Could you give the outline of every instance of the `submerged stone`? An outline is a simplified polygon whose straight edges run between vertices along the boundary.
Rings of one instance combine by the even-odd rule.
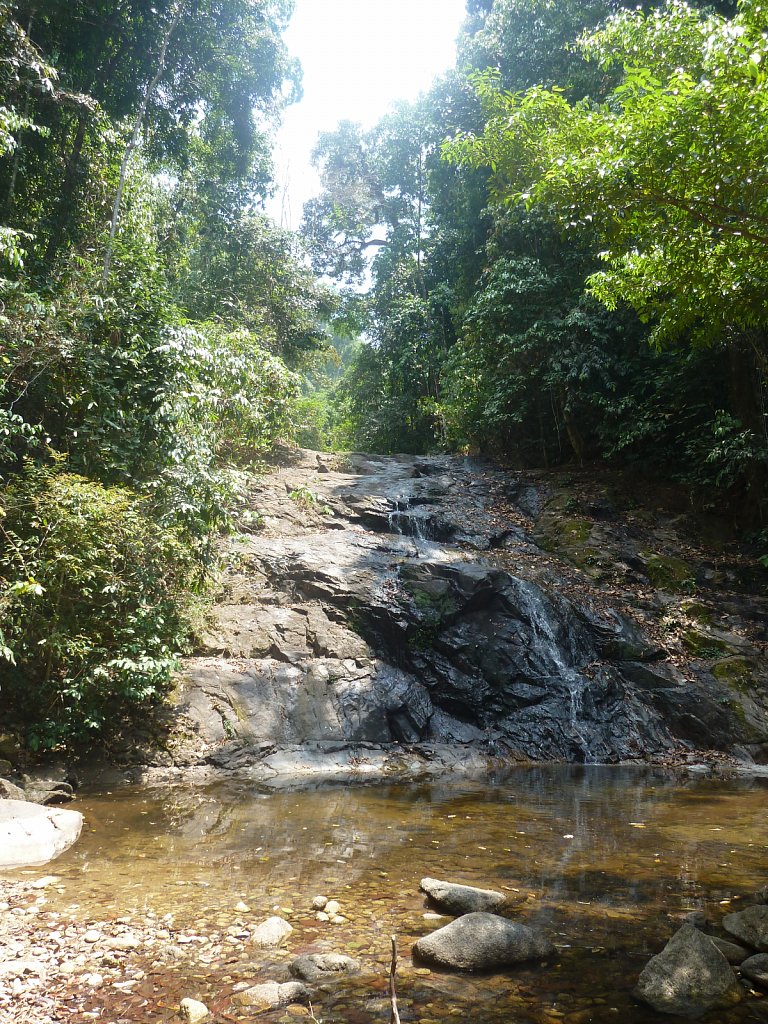
[[[257,927],[252,934],[252,942],[257,946],[265,948],[280,946],[293,931],[292,926],[282,918],[274,916],[269,918]]]
[[[336,953],[326,954],[309,954],[299,957],[290,964],[289,970],[293,976],[310,982],[357,973],[360,969],[360,962],[348,956]]]
[[[309,998],[309,993],[305,986],[298,982],[290,982],[282,984],[275,982],[266,982],[251,987],[236,994],[234,998],[236,1002],[243,1006],[247,1006],[256,1012],[261,1012],[271,1009],[287,1006],[293,1003],[306,1003]]]
[[[643,970],[634,992],[636,996],[659,1012],[685,1017],[696,1018],[713,1009],[726,1009],[741,1001],[743,992],[728,962],[709,937],[691,925],[683,925],[659,954],[651,959]]]

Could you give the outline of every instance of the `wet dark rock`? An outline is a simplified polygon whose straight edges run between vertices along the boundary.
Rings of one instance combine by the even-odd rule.
[[[710,939],[731,965],[740,965],[749,955],[749,951],[743,946],[715,936],[710,936]]]
[[[546,959],[554,954],[554,948],[545,934],[539,930],[487,913],[471,913],[463,916],[416,942],[413,948],[414,957],[427,964],[469,971],[487,970],[532,960]]]
[[[358,973],[360,969],[360,962],[345,955],[333,953],[325,954],[308,954],[298,958],[290,964],[289,969],[291,974],[295,977],[308,982],[314,982],[337,978],[352,974]]]
[[[727,915],[723,918],[722,925],[725,930],[741,942],[754,949],[764,952],[768,952],[768,905],[756,905],[739,912]]]
[[[636,996],[659,1012],[679,1016],[696,1018],[711,1010],[729,1008],[742,1000],[743,992],[727,960],[708,937],[692,925],[684,925],[669,941],[662,952],[650,960],[642,972],[634,992]]]
[[[486,912],[491,913],[499,909],[506,901],[504,894],[493,890],[488,890],[439,880],[429,877],[421,878],[420,888],[436,908],[446,913],[458,916],[476,912]]]
[[[762,988],[768,988],[768,954],[764,953],[760,953],[749,957],[741,962],[740,967],[740,973],[745,977]]]

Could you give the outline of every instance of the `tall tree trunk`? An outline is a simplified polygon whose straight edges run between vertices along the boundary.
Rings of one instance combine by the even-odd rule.
[[[143,124],[151,97],[165,69],[166,57],[171,38],[180,19],[185,0],[178,0],[162,41],[156,72],[146,89],[137,115],[132,134],[122,158],[117,192],[114,201],[109,236],[106,248],[102,276],[102,288],[107,285],[115,237],[119,221],[120,211],[130,159],[139,144]]]
[[[729,363],[729,396],[733,413],[743,426],[752,432],[764,449],[768,449],[768,419],[766,407],[766,388],[768,384],[768,339],[764,332],[754,331],[732,338],[728,347]],[[745,520],[749,526],[762,525],[768,517],[768,461],[764,458],[752,462],[748,467],[746,475],[747,505],[743,511]]]
[[[73,201],[82,152],[85,141],[88,124],[88,112],[82,110],[78,116],[77,128],[70,155],[67,161],[64,180],[60,195],[57,214],[48,241],[44,257],[45,264],[51,268],[57,256],[66,224],[72,211]]]

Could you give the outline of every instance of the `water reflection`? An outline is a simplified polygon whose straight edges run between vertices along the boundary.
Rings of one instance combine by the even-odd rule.
[[[89,829],[79,844],[56,862],[55,871],[63,880],[62,908],[76,901],[83,915],[129,914],[149,907],[159,914],[172,913],[183,928],[231,923],[232,907],[242,898],[258,916],[280,906],[293,916],[292,950],[313,949],[323,938],[307,908],[318,892],[340,898],[350,923],[333,931],[332,943],[386,959],[386,936],[396,930],[404,948],[435,925],[425,921],[417,883],[424,874],[506,890],[521,919],[544,926],[563,949],[560,965],[543,971],[533,967],[496,979],[404,976],[409,992],[403,1019],[447,1019],[459,1005],[472,1021],[612,1021],[648,1022],[657,1018],[633,1004],[628,992],[644,960],[672,933],[671,916],[706,905],[720,913],[733,907],[722,902],[747,895],[766,882],[765,782],[759,781],[682,780],[655,770],[549,766],[523,769],[480,779],[449,778],[422,785],[333,786],[274,793],[257,792],[246,783],[224,783],[206,788],[129,789],[81,798]],[[381,999],[363,987],[335,1008],[332,997],[323,1020],[385,1020]],[[755,1001],[719,1019],[733,1021],[757,1020]]]

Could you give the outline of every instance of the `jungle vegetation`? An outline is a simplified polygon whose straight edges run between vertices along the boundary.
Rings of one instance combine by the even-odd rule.
[[[280,229],[262,212],[273,183],[269,139],[283,107],[301,94],[301,74],[283,42],[291,0],[133,0],[128,5],[91,0],[0,2],[0,699],[33,748],[88,743],[162,701],[215,567],[216,538],[223,529],[248,529],[245,492],[254,461],[282,437],[313,446],[386,452],[479,451],[528,467],[611,462],[683,482],[702,506],[738,510],[744,530],[765,529],[768,452],[765,403],[768,351],[768,43],[765,8],[756,0],[690,6],[678,0],[622,8],[615,0],[469,0],[455,66],[415,102],[398,104],[371,130],[347,121],[318,139],[315,154],[323,191],[307,205],[300,236]]]

